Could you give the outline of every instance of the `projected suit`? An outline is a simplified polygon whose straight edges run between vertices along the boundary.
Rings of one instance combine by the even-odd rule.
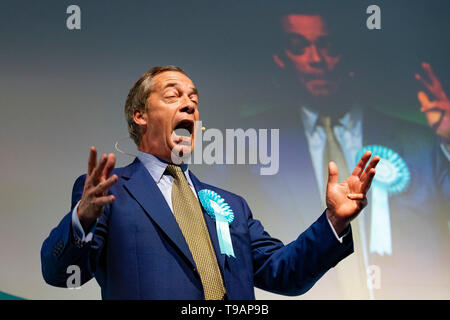
[[[404,292],[404,288],[415,284],[418,279],[433,291],[442,288],[442,275],[446,273],[445,267],[431,261],[449,261],[449,237],[448,226],[450,207],[449,160],[442,150],[442,146],[429,129],[370,109],[367,103],[354,104],[358,92],[348,84],[354,74],[342,68],[343,53],[336,48],[336,41],[322,16],[318,14],[291,13],[280,18],[282,46],[273,57],[275,63],[284,74],[290,76],[289,81],[279,88],[272,109],[250,119],[245,119],[241,125],[254,128],[280,128],[280,172],[273,177],[260,177],[257,168],[252,177],[246,177],[244,172],[238,172],[247,186],[266,189],[261,206],[256,209],[269,217],[275,209],[282,212],[276,219],[284,222],[270,226],[275,234],[285,234],[291,225],[307,225],[313,220],[309,213],[323,207],[322,195],[324,191],[322,168],[322,152],[328,139],[319,121],[321,117],[328,116],[334,119],[333,130],[349,168],[354,165],[356,151],[367,145],[382,145],[395,151],[403,158],[411,173],[411,180],[405,190],[389,198],[392,241],[392,255],[379,255],[370,251],[371,208],[364,209],[367,214],[358,218],[362,236],[361,244],[363,253],[360,258],[366,268],[372,265],[381,267],[381,289],[373,290],[370,297],[365,279],[360,279],[360,292],[342,289],[342,282],[331,278],[325,292],[334,291],[330,298],[400,298],[415,291]],[[270,192],[270,188],[285,188],[285,192],[275,195]],[[425,275],[422,270],[433,269],[434,273]]]
[[[405,286],[416,283],[418,279],[437,289],[442,285],[442,274],[445,274],[445,265],[432,263],[435,261],[449,261],[450,243],[447,225],[449,218],[449,176],[450,170],[448,160],[442,152],[438,143],[427,127],[417,125],[365,108],[361,113],[361,130],[360,141],[351,140],[360,146],[375,145],[382,145],[395,151],[403,158],[411,173],[410,182],[404,191],[389,197],[391,234],[392,238],[392,254],[381,255],[369,251],[372,215],[370,206],[364,209],[364,214],[358,217],[365,237],[364,249],[367,255],[365,263],[367,267],[373,265],[381,267],[381,288],[373,291],[375,298],[400,298],[405,296],[401,289]],[[253,194],[247,198],[255,204],[254,209],[261,213],[265,220],[271,220],[275,211],[277,224],[270,224],[271,234],[292,237],[292,226],[308,226],[315,217],[309,213],[325,208],[321,195],[322,190],[317,178],[312,156],[300,112],[281,117],[277,109],[277,114],[268,112],[244,121],[246,127],[280,128],[280,157],[279,172],[272,176],[261,176],[259,166],[253,166],[252,175],[248,175],[248,170],[230,170],[231,180],[245,181],[245,188],[252,186]],[[347,298],[340,289],[336,274],[329,274],[329,298]],[[428,268],[436,271],[425,278],[423,274]],[[350,166],[356,161],[349,154]],[[283,190],[279,193],[273,193],[272,189]]]

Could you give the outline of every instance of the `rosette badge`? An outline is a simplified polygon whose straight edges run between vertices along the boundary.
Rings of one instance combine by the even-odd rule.
[[[383,146],[377,145],[371,145],[361,148],[356,155],[356,161],[358,161],[366,151],[372,151],[372,156],[377,155],[381,158],[377,166],[376,173],[371,188],[371,201],[370,205],[371,209],[370,246],[370,252],[375,252],[381,255],[387,254],[392,255],[391,228],[390,223],[389,200],[390,195],[401,192],[406,188],[410,180],[410,172],[404,160],[393,150]]]
[[[198,192],[199,199],[209,216],[216,222],[216,226],[220,249],[222,254],[229,256],[235,257],[230,235],[229,226],[234,220],[234,214],[229,206],[220,195],[213,191],[208,189],[203,189]]]

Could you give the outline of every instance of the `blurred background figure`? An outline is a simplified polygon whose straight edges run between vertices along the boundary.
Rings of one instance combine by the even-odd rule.
[[[382,150],[402,159],[403,176],[399,173],[397,183],[404,185],[395,191],[379,180],[388,195],[384,209],[379,198],[369,199],[374,205],[368,207],[365,213],[352,222],[356,252],[327,276],[328,281],[322,288],[310,293],[311,297],[321,298],[319,293],[328,292],[330,298],[357,299],[383,299],[408,297],[405,288],[415,287],[411,297],[417,296],[417,292],[441,291],[449,282],[445,269],[449,266],[437,265],[432,261],[449,261],[450,243],[448,228],[449,212],[449,176],[448,129],[449,109],[448,100],[438,80],[433,74],[429,64],[422,64],[428,80],[417,74],[416,77],[434,97],[432,102],[422,90],[418,95],[431,129],[389,114],[375,107],[376,103],[370,94],[365,94],[372,83],[368,81],[372,75],[377,78],[376,70],[365,77],[360,77],[363,62],[370,63],[359,48],[365,44],[356,40],[359,36],[345,22],[348,17],[329,9],[333,6],[303,5],[285,9],[276,18],[273,46],[273,63],[279,70],[272,94],[277,96],[271,99],[273,106],[245,119],[248,127],[265,127],[280,128],[280,172],[274,177],[257,177],[258,172],[254,171],[254,185],[264,190],[267,201],[261,210],[277,215],[281,219],[285,235],[292,228],[309,225],[317,208],[326,206],[319,198],[325,191],[326,168],[329,161],[335,161],[342,170],[339,177],[344,177],[353,165],[361,149],[376,145]],[[384,96],[384,100],[402,100],[400,90],[397,96]],[[372,88],[376,95],[383,96],[383,91]],[[386,170],[386,179],[395,174]],[[384,223],[379,217],[383,215],[388,212]]]

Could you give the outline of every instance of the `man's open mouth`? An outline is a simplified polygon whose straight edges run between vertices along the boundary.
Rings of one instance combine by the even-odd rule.
[[[192,120],[185,119],[180,121],[175,125],[172,135],[172,139],[175,143],[184,142],[188,142],[190,143],[191,138],[194,131],[194,121]]]

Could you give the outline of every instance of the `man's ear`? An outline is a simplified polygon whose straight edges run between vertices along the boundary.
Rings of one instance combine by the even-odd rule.
[[[273,60],[278,67],[283,69],[285,67],[285,63],[281,60],[278,54],[273,54]]]
[[[144,112],[139,111],[141,110],[134,110],[133,117],[134,122],[139,125],[143,126],[147,126],[147,114]]]

